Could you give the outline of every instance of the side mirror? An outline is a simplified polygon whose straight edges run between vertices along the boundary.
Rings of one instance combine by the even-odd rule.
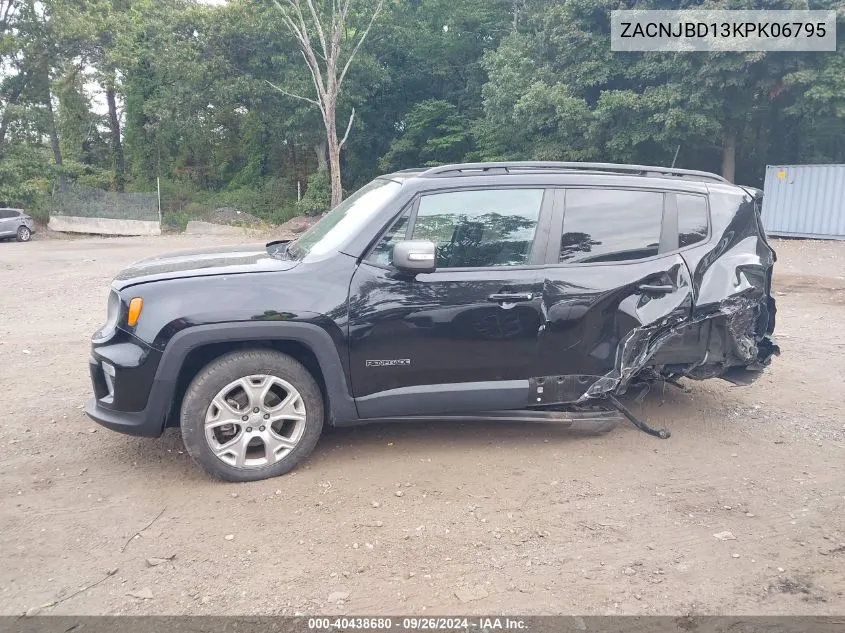
[[[396,244],[393,249],[393,265],[404,272],[415,274],[418,273],[428,273],[436,271],[436,247],[432,241],[403,241]]]

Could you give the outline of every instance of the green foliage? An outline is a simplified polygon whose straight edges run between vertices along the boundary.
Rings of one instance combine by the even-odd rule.
[[[75,161],[65,160],[61,169],[61,172],[69,181],[85,187],[96,188],[107,190],[112,189],[112,184],[114,180],[114,175],[113,171],[96,166]]]
[[[202,190],[189,181],[175,180],[161,180],[161,192],[162,220],[170,229],[183,227],[190,219],[196,219],[221,207],[229,207],[270,223],[276,224],[284,222],[301,212],[296,208],[295,193],[291,197],[291,192],[285,181],[277,178],[269,178],[260,183],[258,187],[235,187],[220,191]]]
[[[48,161],[48,153],[42,148],[26,144],[15,144],[0,163],[0,205],[22,208],[29,210],[38,209],[40,221],[45,221],[48,214],[47,200],[51,194],[53,170]]]
[[[218,206],[230,206],[271,223],[280,223],[288,220],[296,215],[295,203],[285,182],[278,178],[265,179],[258,189],[247,187],[242,187],[221,192],[213,197]]]
[[[483,158],[586,159],[668,165],[680,145],[679,166],[718,171],[731,155],[727,142],[735,140],[739,180],[759,185],[766,162],[794,162],[800,155],[800,140],[790,147],[772,136],[783,137],[782,133],[760,134],[776,120],[791,129],[804,122],[811,129],[823,123],[812,121],[823,113],[841,120],[845,103],[842,96],[842,54],[781,53],[612,53],[609,48],[609,11],[618,7],[617,0],[570,0],[553,3],[527,3],[519,28],[507,36],[496,50],[486,53],[484,62],[490,78],[483,90],[485,116],[474,125]],[[750,2],[707,1],[710,8],[753,8]],[[638,8],[675,9],[677,3],[650,0],[636,3]],[[776,1],[767,9],[793,8],[788,1]],[[843,156],[841,140],[837,150],[825,150],[830,158]],[[803,95],[790,86],[806,88]]]
[[[179,211],[168,211],[162,213],[162,229],[165,231],[184,232],[188,222],[197,217],[202,212],[194,214],[186,209]]]
[[[380,172],[464,160],[507,159],[598,160],[670,164],[679,146],[678,166],[720,171],[734,140],[737,181],[760,185],[766,163],[845,162],[845,15],[840,10],[836,53],[612,53],[609,46],[609,12],[621,6],[662,9],[694,6],[758,8],[753,0],[637,0],[634,4],[610,0],[405,0],[387,3],[345,78],[338,113],[339,134],[355,107],[354,127],[342,155],[345,188],[353,191]],[[5,66],[0,81],[0,202],[25,208],[45,219],[52,207],[51,192],[62,183],[111,190],[121,186],[110,120],[98,95],[113,85],[120,113],[128,192],[152,192],[160,176],[164,221],[175,227],[220,207],[231,207],[270,222],[280,222],[300,213],[321,213],[330,207],[330,183],[325,165],[325,130],[317,107],[281,94],[267,82],[310,97],[313,86],[295,44],[271,0],[232,0],[215,6],[190,0],[2,0],[14,8],[0,14],[0,52]],[[793,0],[767,0],[766,9],[795,8]],[[814,0],[810,8],[838,8],[836,0]],[[306,184],[303,201],[296,203],[297,182]]]
[[[393,171],[399,169],[459,162],[470,149],[472,141],[468,120],[459,114],[456,107],[447,101],[431,99],[413,105],[404,122],[402,135],[393,141],[388,152],[379,160],[379,167],[384,171]]]
[[[305,193],[296,206],[300,214],[315,215],[329,211],[331,207],[331,185],[329,172],[325,169],[320,169],[309,176]]]

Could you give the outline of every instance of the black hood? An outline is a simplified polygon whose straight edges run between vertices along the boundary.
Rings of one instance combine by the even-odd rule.
[[[118,290],[137,284],[169,279],[262,272],[283,271],[297,266],[298,261],[271,256],[263,244],[216,247],[168,254],[142,260],[133,264],[120,272],[114,279],[112,285]]]

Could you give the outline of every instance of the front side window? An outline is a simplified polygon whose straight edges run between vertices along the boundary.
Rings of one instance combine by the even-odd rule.
[[[664,194],[656,192],[604,189],[570,189],[566,191],[564,217],[559,259],[560,263],[580,263],[635,260],[658,255],[662,226]]]
[[[392,264],[393,247],[399,242],[404,240],[406,235],[410,214],[407,209],[390,227],[384,234],[373,249],[367,260],[378,265],[387,266]]]
[[[438,268],[511,266],[527,264],[538,224],[544,189],[496,189],[441,193],[423,196],[420,201],[411,239],[433,241],[436,246]]]

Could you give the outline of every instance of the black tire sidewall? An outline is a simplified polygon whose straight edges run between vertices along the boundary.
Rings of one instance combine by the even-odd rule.
[[[290,471],[310,454],[318,441],[323,427],[324,410],[322,394],[318,385],[306,368],[290,356],[271,350],[243,350],[223,355],[205,366],[194,378],[185,392],[180,413],[182,438],[188,453],[207,473],[217,478],[234,482],[255,481],[279,476]],[[238,469],[223,462],[213,453],[206,440],[204,424],[206,411],[211,401],[224,386],[242,377],[256,374],[274,375],[288,382],[298,390],[304,401],[306,412],[306,427],[303,435],[296,447],[278,463],[259,469]]]

